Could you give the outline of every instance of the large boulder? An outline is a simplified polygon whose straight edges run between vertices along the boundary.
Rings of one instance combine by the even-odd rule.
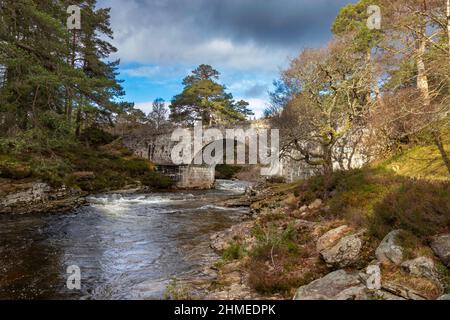
[[[360,281],[358,274],[347,273],[345,270],[339,270],[334,272],[333,272],[322,278],[312,282],[305,286],[300,287],[295,295],[294,300],[361,300],[367,298],[366,288]]]
[[[450,234],[443,234],[445,235],[441,235],[434,238],[431,244],[431,247],[436,255],[439,257],[446,266],[449,266],[450,262]]]
[[[322,258],[328,265],[335,266],[342,268],[348,267],[358,261],[358,259],[363,243],[363,242],[358,235],[351,235],[343,238],[335,245],[330,248],[322,250],[320,253]]]
[[[342,238],[347,235],[351,232],[351,228],[346,225],[339,227],[331,230],[327,232],[318,239],[317,244],[317,251],[321,252],[323,250],[329,248],[339,241]]]
[[[400,230],[396,230],[389,233],[382,241],[376,251],[376,256],[379,261],[384,264],[391,264],[400,265],[403,261],[403,251],[402,247],[398,243],[398,238],[402,231]]]

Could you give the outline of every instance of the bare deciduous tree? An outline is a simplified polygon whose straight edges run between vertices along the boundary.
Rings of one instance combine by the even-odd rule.
[[[283,155],[296,161],[304,161],[310,165],[322,167],[325,175],[330,175],[333,171],[333,161],[339,158],[337,145],[345,137],[349,140],[348,133],[358,127],[363,128],[366,122],[366,117],[374,99],[368,98],[373,86],[367,79],[371,79],[372,68],[365,63],[365,55],[348,49],[349,39],[342,38],[331,43],[324,49],[306,50],[297,58],[292,61],[290,68],[282,74],[283,81],[288,88],[298,87],[297,92],[290,94],[287,104],[282,110],[273,117],[274,125],[282,129],[282,147]],[[347,162],[352,162],[351,155]],[[353,143],[357,143],[357,138]]]

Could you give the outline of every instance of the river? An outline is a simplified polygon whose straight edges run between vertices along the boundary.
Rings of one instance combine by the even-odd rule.
[[[248,184],[243,182],[218,181],[216,190],[204,191],[186,191],[170,193],[135,194],[112,194],[98,195],[88,198],[89,205],[65,214],[47,214],[19,216],[0,216],[0,299],[162,299],[170,279],[206,279],[210,276],[205,270],[205,264],[216,257],[208,245],[211,234],[225,229],[240,221],[248,209],[233,209],[216,206],[218,202],[243,193]],[[74,265],[81,269],[81,290],[69,290],[66,285],[68,277],[67,268]]]

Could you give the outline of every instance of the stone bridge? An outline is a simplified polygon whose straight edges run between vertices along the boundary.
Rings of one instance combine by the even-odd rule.
[[[144,136],[124,137],[124,142],[127,147],[134,151],[135,155],[149,160],[155,163],[158,171],[172,178],[179,189],[209,189],[213,187],[215,182],[215,168],[217,163],[209,162],[205,163],[203,158],[204,154],[209,154],[214,145],[221,144],[224,152],[224,156],[219,156],[221,161],[232,152],[233,158],[230,163],[226,157],[228,164],[250,164],[261,162],[261,155],[258,150],[252,149],[255,143],[250,143],[249,135],[256,137],[262,133],[267,133],[270,128],[264,121],[254,121],[245,125],[237,126],[236,130],[241,130],[239,137],[227,135],[227,128],[219,127],[210,128],[198,126],[204,135],[198,137],[196,129],[182,129],[176,134],[172,131],[163,134]],[[287,157],[280,159],[276,158],[278,163],[264,166],[258,165],[262,167],[261,176],[283,176],[287,182],[308,178],[319,173],[320,168],[308,165],[303,162],[296,162]],[[360,149],[364,144],[358,142],[353,148],[346,145],[336,146],[334,166],[336,170],[343,170],[350,169],[343,167],[359,168],[369,161]],[[256,149],[261,149],[261,140],[256,138]],[[354,146],[352,141],[362,141],[349,136],[350,146]],[[263,139],[269,144],[271,139],[270,134]],[[256,162],[252,161],[250,154],[256,154]],[[173,160],[178,157],[183,158],[183,162]],[[212,136],[208,136],[206,132],[216,132]],[[193,141],[201,141],[197,144]]]
[[[202,154],[205,149],[213,145],[222,144],[224,148],[224,157],[230,152],[230,146],[234,147],[231,151],[237,154],[237,159],[244,149],[245,158],[240,160],[248,161],[249,139],[245,137],[249,132],[253,132],[257,134],[264,130],[267,132],[268,126],[260,122],[253,122],[244,126],[238,126],[238,128],[244,135],[244,146],[241,139],[232,138],[232,142],[227,136],[226,128],[220,127],[200,127],[202,134],[208,132],[215,132],[216,136],[207,138],[202,136],[198,137],[198,127],[194,129],[179,129],[179,133],[175,135],[179,140],[174,140],[174,131],[162,134],[139,137],[125,137],[124,142],[127,147],[134,151],[135,155],[149,160],[155,163],[158,171],[172,178],[178,188],[185,189],[209,189],[213,187],[215,182],[215,168],[217,163],[212,163],[206,164],[203,160]],[[182,164],[178,161],[174,162],[173,150],[177,150],[175,154],[179,153],[183,160]],[[269,175],[274,175],[279,174],[276,172],[265,172]],[[200,141],[200,144],[195,144],[194,141]],[[179,152],[182,148],[184,152]],[[241,162],[237,164],[245,164]]]

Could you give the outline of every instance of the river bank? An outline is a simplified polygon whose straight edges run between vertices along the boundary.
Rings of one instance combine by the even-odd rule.
[[[40,181],[27,180],[21,181],[8,181],[4,180],[0,182],[0,214],[15,214],[20,215],[38,213],[65,212],[76,209],[86,203],[85,198],[87,193],[75,190],[64,186],[57,188],[52,187],[47,183]]]
[[[448,184],[407,179],[395,176],[389,172],[373,170],[360,170],[339,175],[339,179],[324,188],[320,177],[294,184],[267,185],[246,201],[250,202],[250,214],[246,220],[212,236],[210,245],[221,257],[209,266],[215,273],[214,280],[203,285],[204,296],[198,295],[192,298],[221,299],[225,300],[256,299],[343,300],[424,300],[449,299],[450,287],[450,224],[448,196]],[[189,283],[183,290],[189,293]]]
[[[21,215],[47,213],[64,213],[75,210],[84,205],[88,204],[87,198],[96,194],[65,186],[57,187],[53,187],[47,183],[37,180],[26,180],[13,181],[4,179],[0,181],[0,214]],[[153,191],[148,187],[142,186],[130,185],[121,189],[104,192],[110,194],[130,194],[149,193]]]

